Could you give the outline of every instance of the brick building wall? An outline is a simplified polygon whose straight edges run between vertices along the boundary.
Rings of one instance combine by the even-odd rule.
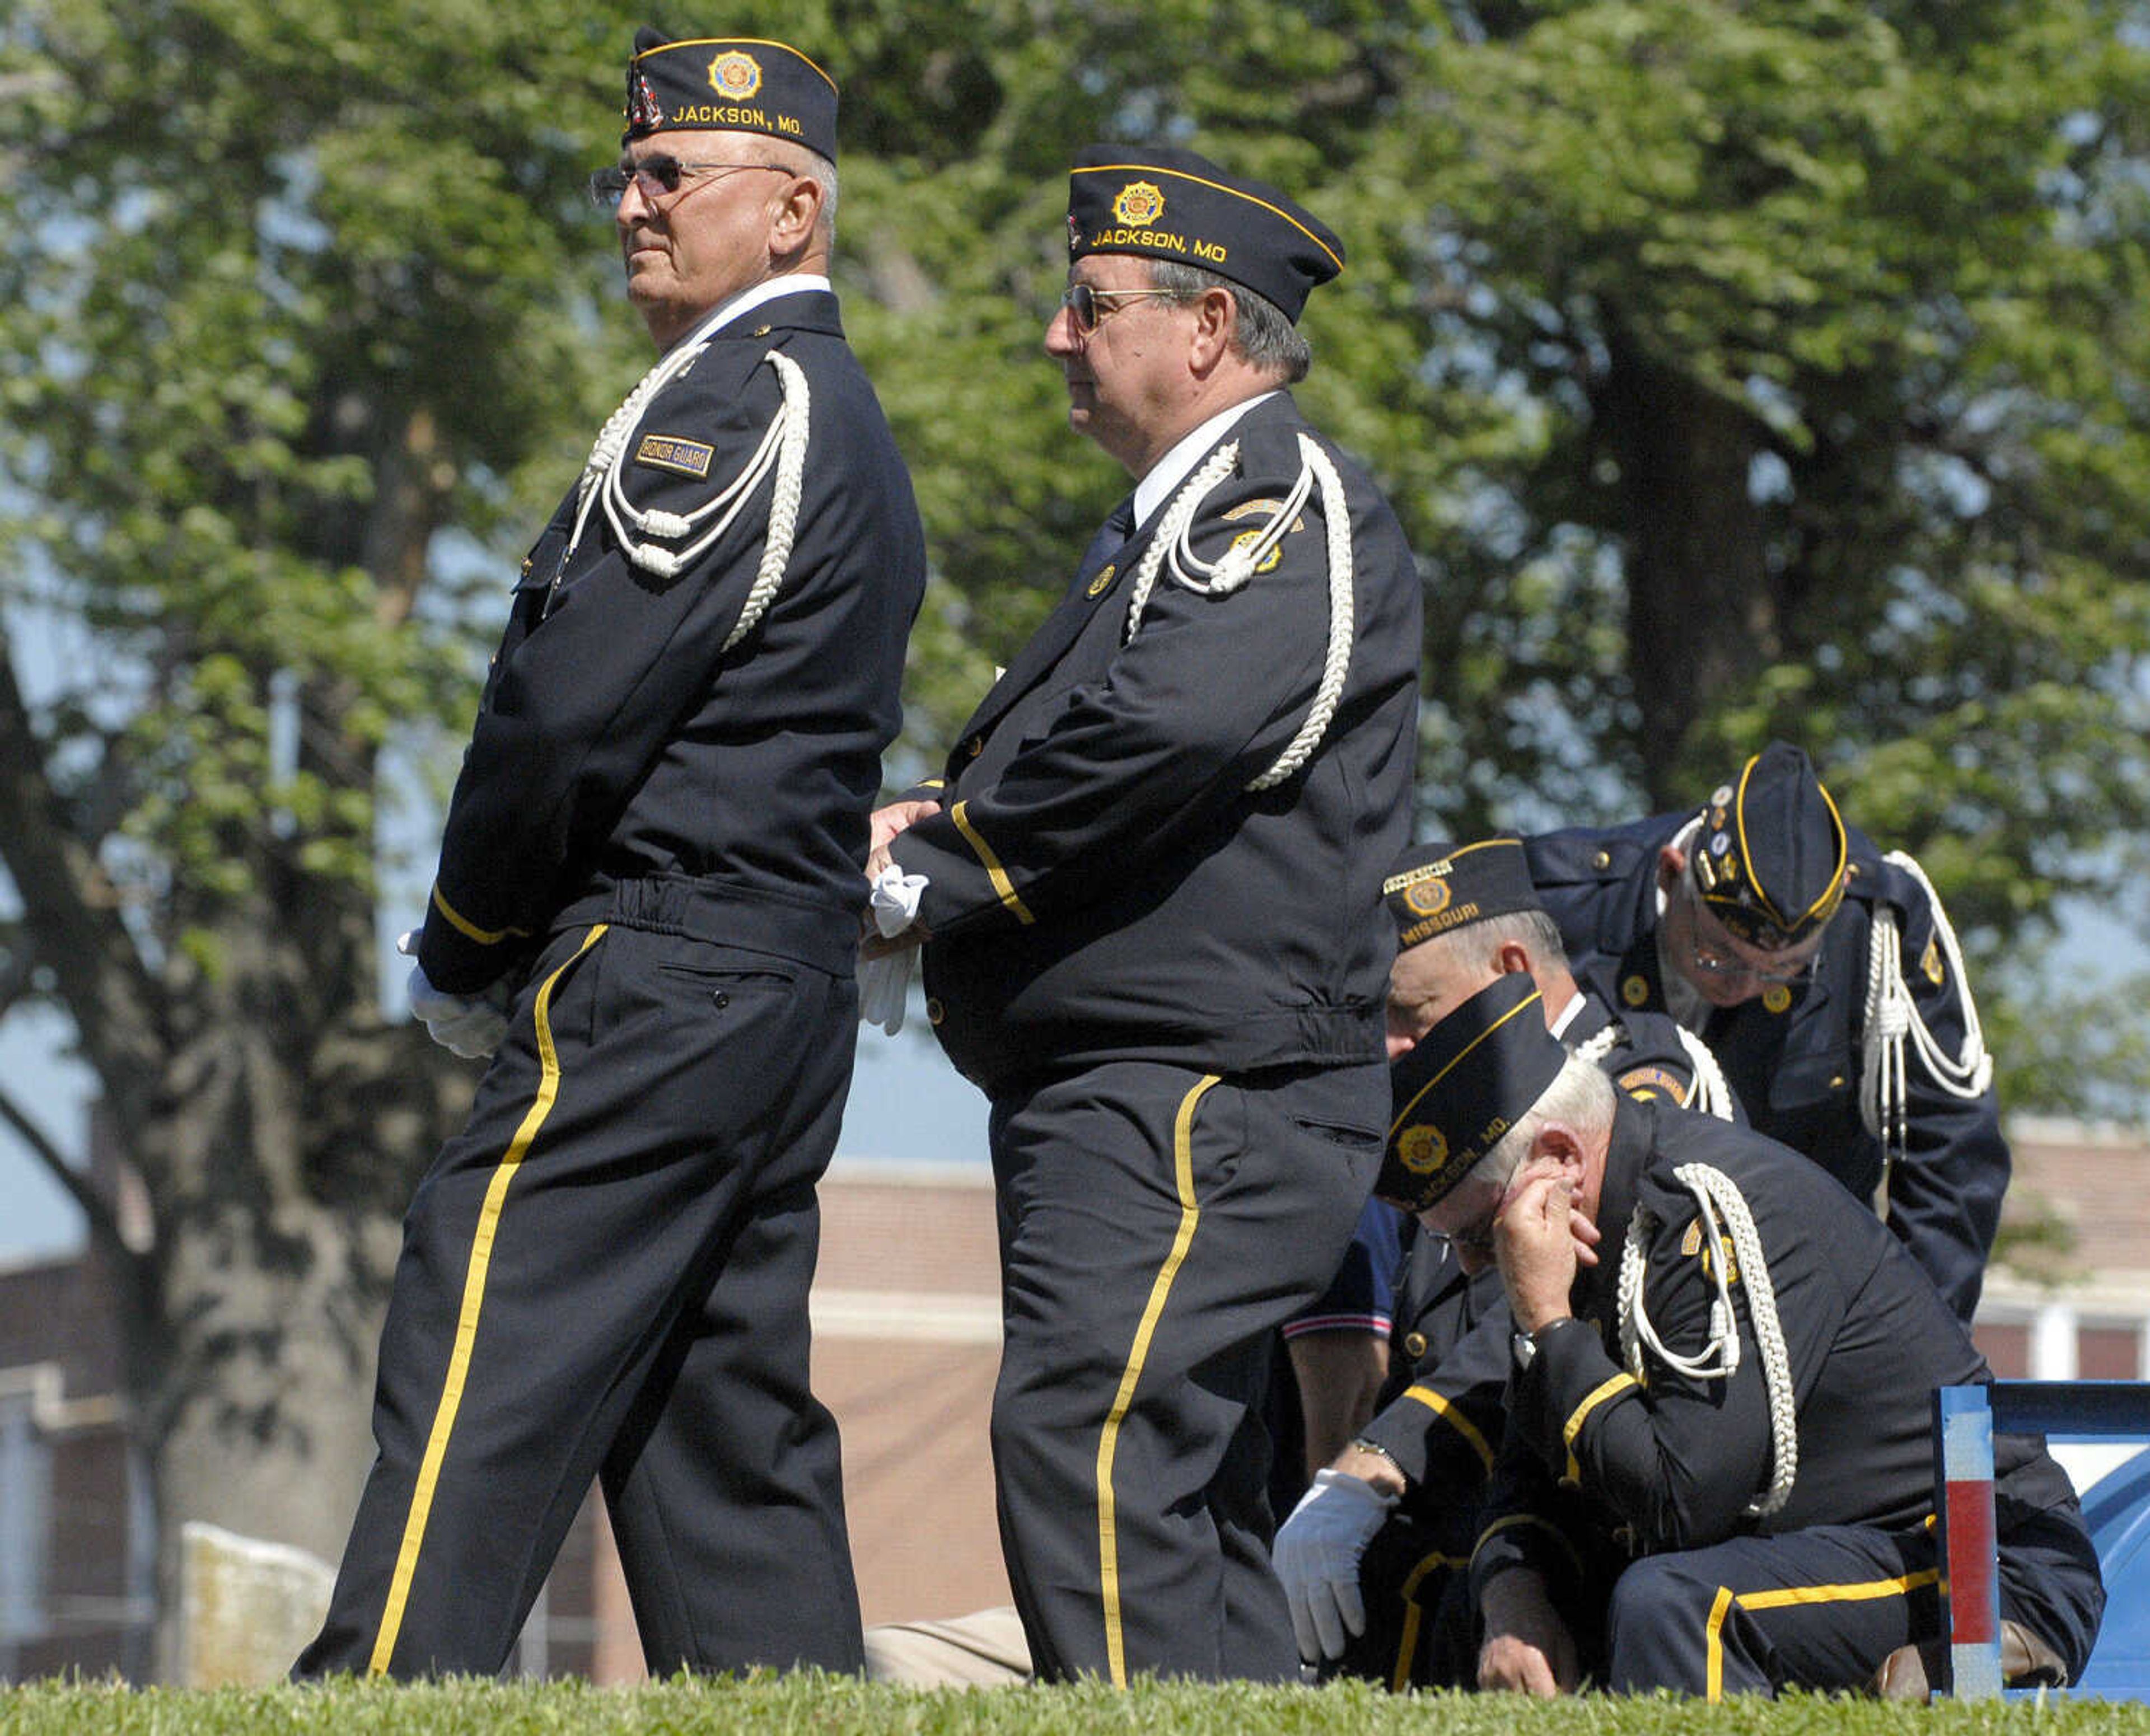
[[[823,1188],[823,1254],[813,1299],[816,1386],[843,1426],[848,1509],[863,1612],[868,1622],[959,1613],[1008,1600],[993,1512],[986,1421],[998,1354],[997,1269],[991,1180],[982,1164],[926,1168],[840,1162]],[[93,1260],[0,1269],[0,1678],[19,1678],[71,1668],[141,1676],[146,1656],[143,1527],[116,1390],[118,1350],[107,1286]],[[2074,1240],[2031,1275],[1997,1269],[1990,1279],[1977,1335],[2000,1375],[2144,1379],[2150,1372],[2150,1206],[2137,1181],[2150,1156],[2144,1135],[2026,1122],[2015,1128],[2018,1162],[2011,1221],[2057,1220]],[[638,1646],[599,1504],[590,1501],[575,1526],[526,1633],[515,1667],[531,1673],[625,1681],[641,1673]]]

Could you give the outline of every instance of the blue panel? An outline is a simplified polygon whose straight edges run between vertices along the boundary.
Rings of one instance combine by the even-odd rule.
[[[2088,1698],[2150,1701],[2150,1450],[2125,1462],[2087,1491],[2081,1505],[2109,1595],[2099,1638],[2082,1678],[2064,1693]],[[1996,1381],[1983,1390],[1946,1387],[1935,1394],[1936,1485],[1948,1476],[1966,1474],[1949,1463],[1950,1436],[1966,1426],[1966,1413],[1990,1405],[1991,1431],[2094,1439],[2150,1438],[2150,1381]],[[2026,1690],[2007,1696],[2027,1698],[2037,1691]]]
[[[1989,1390],[1996,1431],[2070,1435],[2089,1438],[2150,1436],[2150,1382],[2089,1380],[2079,1381],[1994,1381]]]
[[[2150,1701],[2150,1450],[2146,1450],[2099,1480],[2085,1495],[2082,1504],[2107,1589],[2108,1600],[2097,1643],[2077,1691],[2087,1697]]]

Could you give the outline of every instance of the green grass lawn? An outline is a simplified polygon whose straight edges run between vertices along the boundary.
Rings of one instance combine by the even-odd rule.
[[[848,1678],[797,1676],[598,1688],[573,1682],[535,1685],[457,1683],[417,1687],[374,1685],[194,1692],[43,1683],[0,1690],[0,1736],[221,1736],[221,1733],[332,1733],[336,1736],[591,1733],[755,1732],[757,1736],[828,1736],[847,1732],[1036,1736],[1082,1733],[1175,1732],[1189,1736],[1235,1736],[1251,1732],[1434,1736],[1627,1736],[1627,1733],[1727,1733],[1727,1736],[1787,1736],[1814,1731],[1844,1736],[2021,1730],[2069,1736],[2150,1731],[2150,1705],[2017,1700],[1995,1706],[1908,1707],[1842,1698],[1743,1699],[1713,1707],[1697,1702],[1589,1697],[1557,1703],[1447,1694],[1395,1698],[1359,1683],[1313,1690],[1142,1684],[1124,1695],[1097,1688],[928,1692],[871,1685]]]

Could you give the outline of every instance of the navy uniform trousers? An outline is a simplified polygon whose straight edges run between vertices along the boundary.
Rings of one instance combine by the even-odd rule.
[[[863,1648],[843,1516],[836,1427],[809,1390],[807,1297],[818,1249],[815,1185],[833,1152],[849,1082],[857,1007],[852,980],[781,957],[688,936],[660,882],[617,888],[628,917],[558,931],[523,988],[464,1131],[445,1148],[414,1195],[381,1351],[374,1418],[377,1447],[326,1625],[295,1673],[495,1673],[502,1666],[592,1480],[601,1478],[652,1671],[804,1663],[857,1671]]]
[[[1334,1275],[1379,1163],[1380,1129],[1366,1124],[1386,1102],[1384,1067],[1275,1068],[1229,1078],[1163,1062],[1107,1062],[997,1093],[989,1128],[1000,1204],[1006,1338],[992,1425],[1002,1533],[1012,1588],[1042,1678],[1093,1674],[1119,1683],[1137,1674],[1283,1680],[1296,1676],[1296,1646],[1282,1591],[1269,1564],[1268,1444],[1262,1404],[1271,1334]]]
[[[1897,1647],[1936,1639],[1941,1631],[1936,1537],[1926,1525],[1894,1532],[1870,1527],[1836,1525],[1779,1535],[1738,1537],[1708,1547],[1643,1557],[1628,1567],[1613,1586],[1606,1635],[1605,1682],[1614,1690],[1673,1689],[1706,1698],[1800,1686],[1826,1690],[1866,1682]],[[2053,1587],[2096,1586],[2098,1568],[2080,1529],[2007,1498],[1996,1488],[2001,1612],[2078,1658],[2088,1653],[2096,1628],[2085,1628],[2084,1599],[2053,1595]]]

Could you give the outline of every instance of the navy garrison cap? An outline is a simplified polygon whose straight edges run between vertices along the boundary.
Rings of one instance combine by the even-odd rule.
[[[1374,1194],[1409,1211],[1424,1210],[1447,1194],[1538,1100],[1565,1064],[1568,1053],[1548,1031],[1541,995],[1527,972],[1504,974],[1442,1018],[1416,1047],[1392,1064],[1394,1113]]]
[[[715,38],[671,41],[646,25],[638,32],[628,72],[623,143],[661,131],[688,129],[744,130],[790,140],[832,161],[835,157],[837,88],[827,73],[799,51],[776,41],[745,38]]]
[[[1400,855],[1382,887],[1385,904],[1397,925],[1399,949],[1408,948],[1437,936],[1483,920],[1543,908],[1527,868],[1521,838],[1501,835],[1458,846],[1444,844],[1411,845]]]
[[[1132,254],[1171,260],[1210,270],[1264,297],[1295,323],[1311,287],[1335,277],[1344,266],[1344,244],[1325,225],[1276,189],[1229,173],[1194,152],[1174,148],[1093,145],[1078,154],[1070,174],[1068,220],[1071,262],[1093,254]]]
[[[1848,837],[1839,812],[1803,749],[1775,741],[1747,762],[1734,782],[1719,786],[1703,813],[1689,861],[1696,892],[1714,916],[1741,941],[1771,951],[1794,946],[1821,930],[1840,906],[1846,883]]]

